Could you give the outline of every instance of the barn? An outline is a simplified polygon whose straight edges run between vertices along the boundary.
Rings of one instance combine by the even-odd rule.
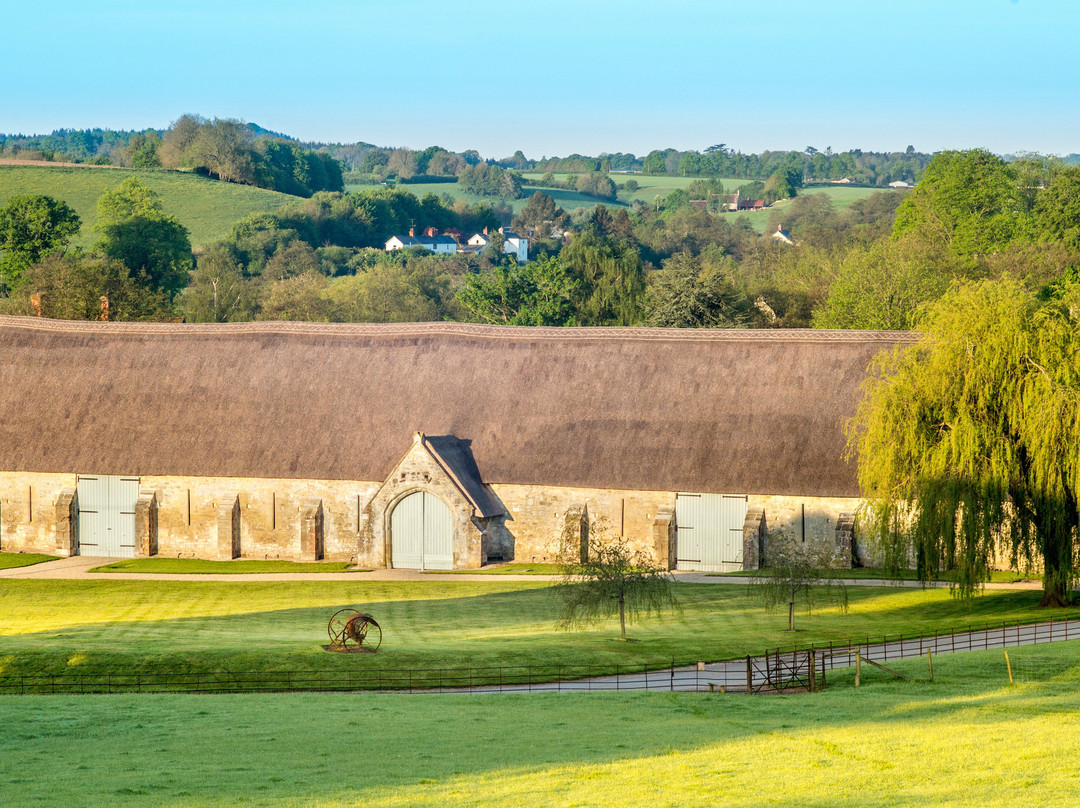
[[[765,531],[782,527],[805,540],[832,542],[849,559],[858,492],[854,467],[844,459],[844,423],[854,412],[869,362],[879,352],[913,340],[910,334],[876,332],[497,327],[451,323],[364,325],[281,323],[214,325],[64,322],[0,316],[0,549],[116,557],[159,555],[216,558],[354,559],[365,566],[468,570],[493,561],[546,559],[598,517],[673,569],[730,570],[758,565]]]

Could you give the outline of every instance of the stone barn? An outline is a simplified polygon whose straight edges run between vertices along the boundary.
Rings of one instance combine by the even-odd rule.
[[[784,528],[806,541],[830,541],[849,560],[857,495],[855,468],[844,460],[844,423],[855,411],[868,364],[877,352],[911,340],[906,334],[866,332],[491,327],[448,323],[369,325],[262,323],[219,325],[96,323],[0,317],[0,550],[118,557],[162,555],[213,558],[354,559],[363,566],[466,570],[493,561],[534,561],[553,557],[567,529],[572,537],[598,516],[673,569],[730,570],[758,565],[766,529]]]

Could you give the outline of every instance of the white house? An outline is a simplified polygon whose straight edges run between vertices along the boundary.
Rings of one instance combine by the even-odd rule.
[[[504,238],[502,253],[515,255],[519,263],[524,263],[528,261],[528,239],[503,228],[498,229]],[[467,241],[467,249],[478,252],[488,245],[490,240],[487,228],[483,232],[475,234]]]
[[[776,240],[784,244],[793,245],[794,241],[791,237],[790,232],[782,228],[782,225],[778,225],[776,231],[772,233],[772,237]]]
[[[438,235],[438,231],[434,228],[428,228],[422,236],[415,236],[415,229],[410,227],[409,236],[393,236],[385,243],[385,250],[389,252],[414,247],[421,247],[439,254],[454,254],[458,252],[458,245],[455,239],[446,235]]]
[[[888,187],[896,189],[909,189],[913,187],[913,185],[907,182],[902,180],[898,180],[888,184]]]

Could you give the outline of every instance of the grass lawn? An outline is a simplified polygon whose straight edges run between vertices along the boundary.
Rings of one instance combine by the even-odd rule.
[[[241,559],[221,561],[197,559],[155,558],[136,558],[113,563],[93,568],[91,572],[154,573],[165,574],[212,574],[305,573],[370,572],[352,567],[348,562],[297,562],[278,560],[251,560]]]
[[[885,806],[1062,806],[1080,790],[1080,719],[1080,642],[1009,649],[1016,668],[1039,673],[1011,687],[1004,681],[1001,651],[936,657],[934,684],[925,680],[925,659],[896,663],[915,678],[909,683],[866,672],[860,689],[835,676],[823,693],[779,696],[648,694],[457,696],[334,695],[1,697],[0,726],[4,726],[0,772],[6,806],[314,806],[597,806],[807,806],[818,808]]]
[[[883,569],[865,568],[844,569],[830,570],[829,574],[836,579],[851,580],[893,580],[914,581],[918,579],[916,570],[902,570],[892,573],[886,573]],[[1039,573],[1027,573],[1003,570],[993,570],[991,574],[990,583],[1012,583],[1043,580]],[[707,577],[760,577],[766,574],[762,569],[721,573],[710,573]],[[942,575],[941,580],[951,581],[956,579],[956,572],[949,571]]]
[[[48,561],[57,560],[57,556],[43,554],[25,553],[0,553],[0,569],[8,569],[29,566]]]
[[[224,237],[235,221],[251,213],[272,211],[297,197],[254,187],[217,181],[188,172],[139,170],[99,167],[66,167],[1,165],[0,170],[0,205],[4,205],[11,196],[19,194],[42,194],[63,200],[78,213],[82,222],[81,232],[74,242],[76,246],[89,247],[98,237],[94,230],[97,200],[105,190],[113,188],[130,176],[137,176],[148,187],[160,195],[166,212],[175,215],[188,230],[193,248],[200,248]]]
[[[561,565],[553,563],[511,563],[471,570],[427,571],[431,574],[471,574],[494,575],[561,575],[563,570]]]
[[[944,590],[851,588],[849,613],[823,607],[810,615],[796,614],[797,634],[786,632],[787,611],[766,612],[744,585],[677,584],[683,613],[630,627],[634,643],[611,642],[617,634],[617,618],[586,631],[567,632],[556,629],[557,606],[548,583],[504,581],[493,576],[490,581],[468,582],[442,577],[420,582],[352,581],[273,582],[0,580],[0,677],[26,674],[177,673],[228,671],[312,671],[363,676],[387,669],[432,670],[508,666],[664,666],[738,657],[778,646],[899,634],[913,635],[941,629],[1050,616],[1037,608],[1039,591],[991,591],[965,603]],[[383,627],[383,643],[379,654],[343,655],[323,652],[328,618],[343,606],[371,613]]]

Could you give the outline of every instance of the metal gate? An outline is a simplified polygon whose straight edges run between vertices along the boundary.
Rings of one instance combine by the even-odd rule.
[[[676,497],[676,524],[677,528],[676,561],[677,569],[719,572],[739,571],[743,567],[743,528],[747,511],[747,499],[746,495],[698,494],[679,493]]]
[[[436,496],[424,491],[416,491],[399,501],[391,514],[391,566],[395,568],[430,570],[453,570],[453,519],[449,508]]]
[[[100,476],[80,476],[77,483],[78,517],[78,554],[83,555],[115,557],[135,557],[135,508],[139,493],[139,477]]]

